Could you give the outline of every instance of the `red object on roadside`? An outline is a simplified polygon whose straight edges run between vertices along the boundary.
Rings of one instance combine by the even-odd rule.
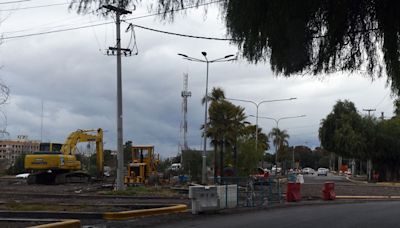
[[[335,186],[334,182],[325,182],[324,185],[324,187],[322,191],[323,196],[323,200],[334,200],[336,198],[336,194],[334,190]]]
[[[286,199],[287,202],[296,202],[301,200],[301,191],[300,193],[301,188],[301,184],[299,183],[288,182],[287,184]]]

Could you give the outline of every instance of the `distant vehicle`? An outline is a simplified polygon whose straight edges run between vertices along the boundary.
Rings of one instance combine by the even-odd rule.
[[[265,169],[261,168],[257,168],[250,177],[251,177],[254,182],[255,185],[265,185],[267,183],[267,179],[269,176],[269,172],[265,171]]]
[[[315,172],[315,170],[311,168],[307,167],[305,168],[303,168],[302,171],[303,174],[312,174],[312,176]]]
[[[325,168],[318,168],[317,173],[318,176],[327,176],[329,170]]]
[[[24,174],[20,174],[16,175],[16,178],[19,178],[24,179],[29,178],[27,177],[31,174],[27,173],[22,173]]]
[[[181,164],[179,163],[173,163],[170,168],[171,170],[176,171],[180,170],[181,168]]]
[[[273,168],[272,166],[271,173],[271,174],[276,175],[276,173],[280,173],[281,172],[281,168],[279,166],[277,169],[275,165]]]

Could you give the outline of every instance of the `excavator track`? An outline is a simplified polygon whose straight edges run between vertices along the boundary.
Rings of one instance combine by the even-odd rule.
[[[49,172],[43,171],[44,172],[40,172],[32,174],[28,176],[27,182],[29,185],[36,184],[52,185],[55,184],[76,183],[89,183],[91,180],[91,176],[85,172],[79,171],[60,173]]]

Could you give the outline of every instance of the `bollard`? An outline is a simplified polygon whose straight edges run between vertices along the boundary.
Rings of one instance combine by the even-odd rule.
[[[335,185],[334,182],[326,182],[325,181],[323,190],[322,192],[323,196],[323,200],[334,200],[336,198],[336,194],[334,190]]]
[[[301,195],[300,190],[301,184],[299,183],[288,182],[287,184],[286,199],[287,202],[296,202],[301,200]]]

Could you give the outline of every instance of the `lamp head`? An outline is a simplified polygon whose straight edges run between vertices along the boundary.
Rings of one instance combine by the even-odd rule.
[[[228,55],[223,58],[229,58],[235,56],[232,54],[230,55]]]
[[[201,52],[204,57],[208,56],[207,55],[207,53],[205,52]]]
[[[188,56],[184,54],[178,53],[179,56],[182,56],[188,58]]]

